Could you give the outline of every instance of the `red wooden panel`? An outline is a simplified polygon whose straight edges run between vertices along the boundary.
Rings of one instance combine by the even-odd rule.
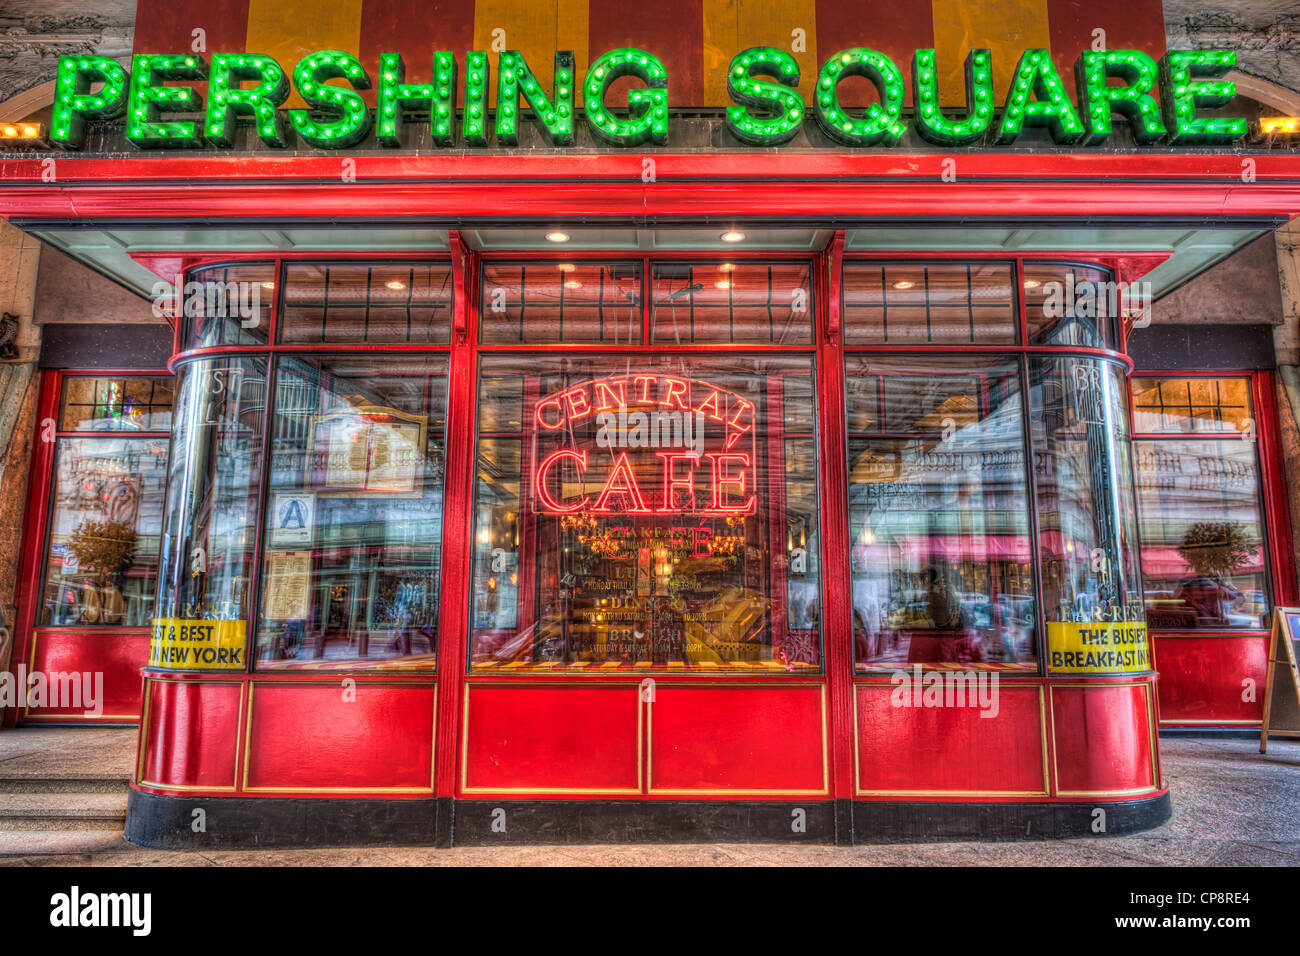
[[[245,50],[248,18],[249,0],[138,0],[134,27],[133,52],[143,54],[191,52],[194,41],[193,30],[205,30],[205,59],[213,53],[263,52]],[[289,72],[294,64],[280,64]]]
[[[624,47],[637,47],[653,53],[663,62],[668,75],[670,104],[675,108],[704,105],[703,56],[703,0],[661,0],[655,3],[613,3],[606,0],[590,0],[588,16],[588,57],[593,60],[611,50]],[[632,85],[629,80],[620,80],[611,85],[608,101],[612,106],[625,102],[624,90]]]
[[[931,3],[902,4],[885,0],[860,0],[854,3],[843,0],[816,0],[816,52],[819,66],[841,49],[860,46],[874,49],[889,56],[905,78],[907,104],[913,102],[911,64],[914,51],[934,46],[933,16]],[[866,80],[846,80],[840,93],[841,103],[847,107],[863,106],[876,100],[874,91],[869,92]]]
[[[435,689],[431,686],[356,682],[354,700],[348,700],[340,681],[323,682],[255,683],[244,779],[245,789],[431,792],[432,772]]]
[[[1085,687],[1074,685],[1053,685],[1052,690],[1056,785],[1060,795],[1120,793],[1154,788],[1156,784],[1153,765],[1153,734],[1149,723],[1148,696],[1151,687],[1146,684],[1096,684]]]
[[[205,683],[181,681],[150,680],[148,709],[137,782],[164,787],[197,787],[216,790],[234,789],[236,782],[237,744],[242,683],[235,681]]]
[[[1262,722],[1269,636],[1233,637],[1155,636],[1155,658],[1161,675],[1157,684],[1161,724],[1178,723],[1198,724]],[[1255,682],[1251,688],[1242,685],[1248,678]]]
[[[650,720],[650,788],[655,793],[741,794],[759,792],[788,793],[822,793],[826,791],[826,730],[821,686],[773,687],[660,685],[656,689]]]
[[[1093,49],[1093,30],[1105,30],[1105,49],[1140,49],[1158,60],[1165,53],[1165,25],[1161,0],[1047,0],[1051,52],[1059,73],[1073,96],[1075,89],[1073,65],[1081,51]]]
[[[31,672],[40,671],[46,674],[47,683],[51,674],[79,673],[87,676],[78,682],[82,686],[91,681],[90,690],[98,697],[97,682],[102,674],[102,713],[97,716],[87,714],[84,707],[63,707],[53,706],[24,710],[23,721],[44,719],[130,722],[139,720],[142,680],[140,669],[148,658],[148,633],[144,632],[106,634],[83,631],[41,630],[35,633]]]
[[[856,685],[857,788],[860,793],[899,793],[989,795],[1010,793],[1046,794],[1043,724],[1039,687],[999,685],[994,706],[985,711],[996,716],[982,717],[980,707],[905,707],[893,705],[894,685]]]
[[[639,687],[635,685],[573,686],[539,685],[521,682],[510,686],[474,684],[468,686],[462,761],[462,791],[566,792],[575,794],[640,792],[640,758]]]

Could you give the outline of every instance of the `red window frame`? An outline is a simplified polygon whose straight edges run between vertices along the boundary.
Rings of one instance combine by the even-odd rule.
[[[172,376],[170,369],[44,369],[39,371],[40,379],[37,402],[35,438],[29,465],[29,478],[17,577],[16,598],[17,611],[11,661],[26,665],[31,662],[37,629],[46,627],[37,623],[44,596],[47,551],[52,518],[55,483],[54,470],[59,439],[108,434],[59,430],[64,382],[69,378],[168,378]],[[148,635],[148,628],[96,628],[96,633],[135,636]],[[4,726],[15,726],[22,717],[25,706],[6,710]],[[170,432],[139,432],[131,435],[142,438],[170,439]],[[52,629],[71,631],[79,628],[53,625]]]

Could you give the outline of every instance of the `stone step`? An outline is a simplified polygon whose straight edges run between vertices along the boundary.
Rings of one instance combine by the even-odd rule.
[[[121,793],[49,793],[35,792],[0,794],[0,831],[31,830],[107,830],[120,829],[125,819],[127,796],[124,787]]]
[[[0,795],[24,793],[125,793],[129,783],[129,777],[125,775],[100,773],[51,773],[45,772],[9,773],[0,770]]]

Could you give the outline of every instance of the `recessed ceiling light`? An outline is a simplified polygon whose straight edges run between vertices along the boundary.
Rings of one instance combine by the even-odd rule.
[[[733,272],[735,267],[733,263],[723,263],[719,265],[719,272]]]
[[[569,241],[570,235],[562,231],[553,231],[547,233],[545,237],[548,241],[555,243],[561,243]]]
[[[715,286],[720,289],[729,289],[732,287],[732,283],[728,280],[720,280],[715,283]]]
[[[571,279],[564,283],[565,287],[569,289],[577,289],[582,287],[582,283],[575,279]]]
[[[722,233],[720,236],[721,241],[731,243],[735,243],[743,241],[746,235],[742,232],[733,230]]]
[[[260,284],[263,289],[274,289],[275,285],[274,281],[265,281]]]
[[[396,291],[402,290],[406,288],[405,284],[397,280],[393,280],[386,283],[385,284],[388,289]]]
[[[563,273],[566,273],[575,271],[576,267],[573,263],[562,263],[557,265],[557,269]]]
[[[1024,281],[1024,287],[1027,289],[1035,289],[1040,287],[1041,283],[1039,280],[1029,279]]]
[[[915,283],[908,280],[901,280],[893,284],[894,289],[905,290],[910,289],[914,287]]]

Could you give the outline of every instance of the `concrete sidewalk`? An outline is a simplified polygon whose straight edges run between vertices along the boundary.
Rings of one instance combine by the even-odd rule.
[[[442,866],[567,865],[1062,865],[1300,865],[1300,742],[1271,740],[1268,755],[1259,754],[1256,739],[1166,738],[1161,741],[1164,770],[1173,794],[1174,816],[1165,826],[1136,836],[1014,843],[947,843],[849,847],[733,844],[540,847],[395,848],[176,852],[133,848],[115,831],[0,832],[0,865],[21,866],[277,865],[306,866],[405,865]],[[0,774],[55,769],[82,772],[129,772],[135,744],[134,730],[26,729],[0,732]]]

